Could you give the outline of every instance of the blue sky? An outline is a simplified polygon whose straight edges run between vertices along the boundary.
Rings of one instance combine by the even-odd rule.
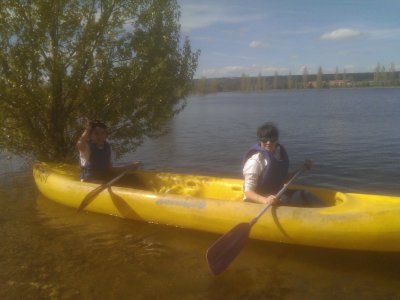
[[[287,75],[290,71],[293,75],[302,74],[305,66],[310,74],[316,73],[321,65],[324,74],[334,73],[337,67],[340,73],[373,72],[378,63],[388,70],[393,62],[398,72],[400,69],[400,0],[355,0],[351,1],[337,0],[229,0],[178,0],[181,10],[182,35],[189,37],[193,49],[201,49],[197,72],[195,78],[205,77],[209,78],[239,76],[243,74],[254,76],[260,74],[268,76],[276,72],[280,75]]]

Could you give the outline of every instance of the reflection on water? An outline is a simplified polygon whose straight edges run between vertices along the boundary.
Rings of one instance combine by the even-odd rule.
[[[5,160],[0,157],[0,238],[0,299],[400,299],[400,254],[355,252],[312,248],[251,241],[223,275],[214,278],[206,267],[205,252],[218,236],[171,227],[124,220],[103,215],[80,213],[47,200],[37,193],[29,167],[16,160]],[[399,181],[398,150],[400,146],[399,124],[399,89],[372,90],[286,92],[250,94],[220,94],[189,102],[187,109],[170,124],[171,130],[168,135],[148,142],[134,154],[135,158],[143,161],[146,168],[212,174],[224,174],[240,176],[241,155],[253,141],[255,129],[261,121],[279,116],[278,122],[293,164],[308,155],[316,163],[313,171],[301,179],[302,183],[345,189],[400,194]],[[350,106],[348,96],[354,100]],[[376,102],[376,92],[380,100]]]

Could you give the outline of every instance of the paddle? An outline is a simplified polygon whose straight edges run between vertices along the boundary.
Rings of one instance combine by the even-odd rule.
[[[264,207],[249,223],[240,223],[234,227],[228,232],[215,241],[212,246],[208,248],[206,255],[207,261],[212,274],[217,275],[224,271],[240,252],[248,239],[252,227],[258,220],[264,212],[268,210],[271,204]],[[275,196],[279,198],[286,190],[288,186],[304,169],[304,167],[296,172],[292,177]]]
[[[80,205],[77,209],[77,213],[83,210],[89,203],[91,203],[98,194],[107,188],[111,186],[117,181],[121,178],[130,170],[135,167],[137,167],[137,164],[133,164],[117,176],[108,182],[103,184],[99,186],[93,190],[87,195],[85,197],[82,201]]]

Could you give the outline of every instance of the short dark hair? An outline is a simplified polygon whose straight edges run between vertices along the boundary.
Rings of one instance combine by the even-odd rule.
[[[107,127],[105,123],[99,120],[92,120],[94,121],[90,121],[91,128],[91,132],[90,132],[91,134],[96,127],[97,127],[101,128],[105,130],[107,130]]]
[[[258,128],[257,133],[258,140],[260,141],[273,138],[274,139],[278,139],[279,137],[279,132],[277,127],[274,123],[270,122],[267,122],[263,124]]]

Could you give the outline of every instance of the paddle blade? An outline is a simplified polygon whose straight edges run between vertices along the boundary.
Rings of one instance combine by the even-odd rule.
[[[104,190],[107,186],[108,185],[104,184],[100,186],[93,190],[88,194],[85,197],[82,201],[80,205],[77,209],[77,213],[81,211],[94,200],[97,195]]]
[[[248,239],[251,226],[249,223],[240,223],[218,239],[214,243],[207,251],[206,256],[209,267],[211,271],[215,275],[217,275],[224,271],[240,252]]]
[[[119,175],[112,179],[108,182],[101,185],[89,193],[82,201],[80,205],[77,210],[77,213],[81,211],[94,200],[97,195],[104,190],[109,187],[121,178],[131,169],[138,166],[136,165],[138,164],[133,164],[133,165],[126,169],[121,173]]]

